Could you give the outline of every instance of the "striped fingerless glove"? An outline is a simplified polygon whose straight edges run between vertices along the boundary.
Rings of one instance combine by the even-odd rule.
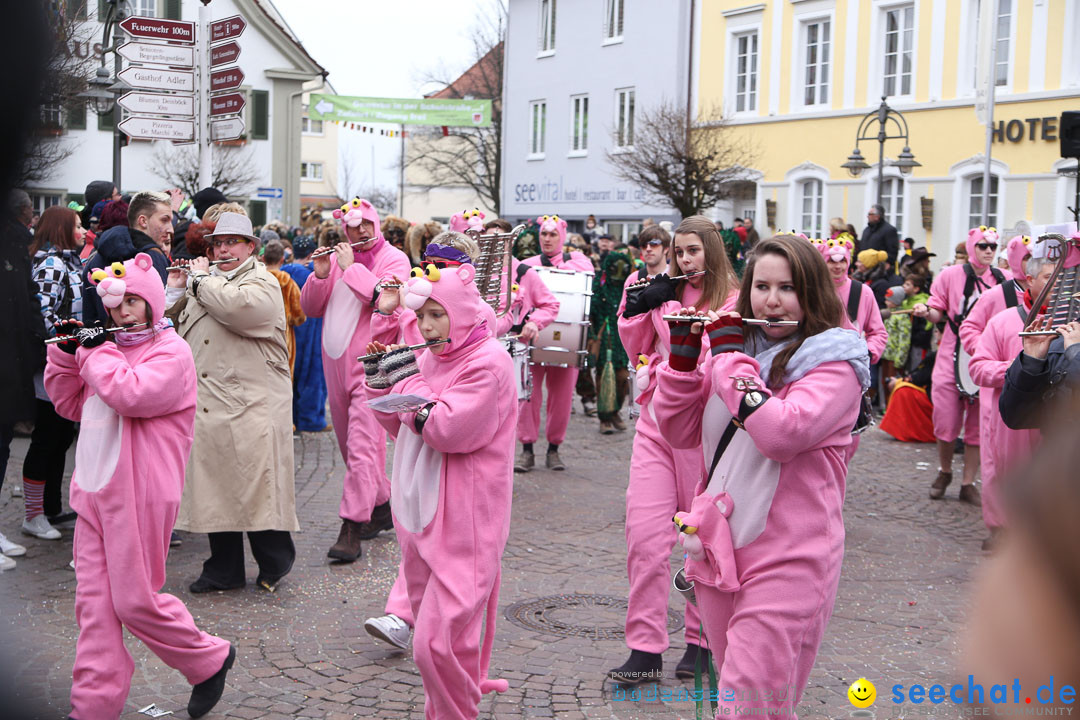
[[[728,352],[740,352],[744,350],[744,339],[741,318],[730,316],[722,316],[715,321],[706,325],[705,330],[709,338],[710,352],[713,356]]]
[[[415,354],[411,349],[403,348],[383,355],[379,360],[378,369],[386,378],[390,387],[419,372]]]
[[[371,357],[363,361],[363,365],[365,374],[365,381],[368,387],[375,389],[384,389],[389,388],[391,384],[385,374],[381,373],[379,369],[380,358],[376,357]]]
[[[691,332],[692,323],[675,323],[670,326],[670,334],[671,350],[669,360],[669,365],[672,369],[683,372],[692,372],[697,366],[701,350],[702,334]]]

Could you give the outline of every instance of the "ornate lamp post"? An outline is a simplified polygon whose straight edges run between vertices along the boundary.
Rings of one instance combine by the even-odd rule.
[[[121,110],[117,102],[118,96],[126,91],[126,86],[119,80],[114,81],[105,65],[107,52],[114,52],[114,69],[117,77],[122,68],[122,58],[116,51],[120,41],[118,37],[113,44],[110,40],[114,26],[126,18],[128,14],[125,0],[104,0],[108,7],[108,13],[104,21],[101,64],[95,72],[95,77],[88,81],[88,90],[77,96],[85,100],[91,109],[101,117],[112,112],[114,117],[113,128],[113,156],[112,179],[117,188],[121,188],[121,155],[122,139],[119,127]]]
[[[876,140],[879,145],[877,204],[883,205],[882,200],[884,174],[884,145],[887,140],[900,139],[904,140],[904,147],[897,160],[891,162],[890,165],[897,167],[900,173],[906,177],[917,167],[922,166],[915,159],[908,145],[909,140],[907,123],[902,114],[886,105],[886,96],[882,96],[882,102],[878,109],[867,114],[860,123],[857,133],[855,149],[842,166],[847,169],[850,175],[857,178],[867,169],[871,167],[865,160],[859,148],[859,142]],[[876,122],[876,133],[872,131]]]

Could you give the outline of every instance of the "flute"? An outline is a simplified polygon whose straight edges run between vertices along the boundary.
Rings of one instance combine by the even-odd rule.
[[[336,245],[319,249],[312,253],[310,257],[312,259],[329,255],[335,252]],[[371,242],[378,238],[367,238],[369,239],[348,243],[351,248]]]
[[[697,277],[707,274],[707,271],[702,270],[668,278],[670,280],[674,281],[685,280],[690,278]],[[645,279],[634,283],[626,287],[626,290],[634,290],[646,287],[653,282],[653,279]]]
[[[449,338],[445,339],[437,339],[428,341],[424,343],[408,346],[391,351],[391,350],[359,356],[357,359],[358,362],[363,362],[369,360],[378,358],[391,352],[395,352],[401,350],[409,350],[413,351],[443,344],[447,344],[451,342]]]
[[[190,265],[174,265],[166,268],[167,271],[190,271]],[[235,257],[230,259],[214,260],[210,262],[211,267],[236,261]]]
[[[74,335],[57,335],[44,341],[44,344],[49,345],[71,341],[76,339]],[[147,325],[146,321],[128,326],[117,326],[119,327],[106,328],[106,331],[112,333],[126,331],[134,328],[143,327]]]
[[[768,320],[753,318],[741,318],[742,325],[751,325],[773,327],[798,326],[800,321],[786,320]],[[707,323],[712,322],[712,318],[706,315],[664,315],[662,319],[668,322],[684,323],[688,322],[692,323],[697,322]]]

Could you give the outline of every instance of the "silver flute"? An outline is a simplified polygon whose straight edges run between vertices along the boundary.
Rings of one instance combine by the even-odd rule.
[[[73,335],[58,335],[45,340],[45,344],[48,345],[57,344],[74,340],[77,338]],[[111,333],[120,332],[140,327],[144,327],[149,323],[143,322],[127,326],[122,326],[106,328],[106,331]]]
[[[319,249],[313,252],[310,257],[312,259],[329,255],[335,252],[336,245]],[[371,242],[378,238],[369,238],[364,240],[348,243],[351,248]]]
[[[191,269],[190,265],[174,265],[166,268],[169,271],[190,271]],[[236,261],[235,257],[228,259],[216,260],[210,261],[210,266],[216,266]]]
[[[707,274],[707,271],[703,270],[667,278],[672,281],[678,281],[701,276]],[[626,287],[626,290],[635,290],[644,288],[650,285],[655,278],[648,278],[636,282]]]
[[[751,325],[773,327],[798,326],[800,321],[784,320],[768,320],[752,318],[741,318],[742,325]],[[693,323],[697,322],[708,323],[713,321],[711,317],[704,315],[679,315],[664,315],[662,319],[668,322],[685,323]]]
[[[396,352],[402,350],[410,350],[414,351],[420,349],[431,347],[437,345],[446,344],[451,342],[449,338],[445,339],[437,339],[418,344],[386,351],[364,355],[357,358],[358,363],[379,358],[391,352]]]

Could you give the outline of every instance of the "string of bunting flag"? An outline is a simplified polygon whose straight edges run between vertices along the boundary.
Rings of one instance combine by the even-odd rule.
[[[374,134],[377,131],[375,127],[358,123],[348,122],[336,120],[329,120],[329,122],[344,129]],[[408,130],[395,130],[379,128],[377,133],[381,136],[391,138],[408,138],[412,132]],[[449,130],[448,126],[442,126],[441,130],[444,137],[449,134]]]

